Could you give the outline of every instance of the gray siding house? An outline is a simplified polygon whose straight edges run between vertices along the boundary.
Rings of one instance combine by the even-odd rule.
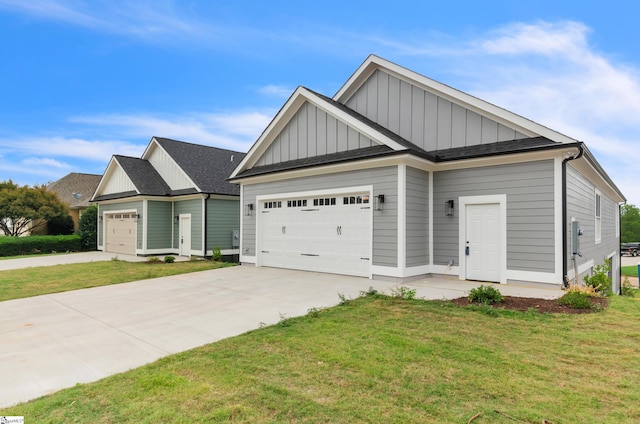
[[[150,255],[173,254],[183,256],[211,256],[214,249],[219,248],[223,255],[239,254],[237,236],[240,226],[239,187],[226,181],[228,176],[244,157],[243,153],[153,136],[141,158],[113,155],[91,201],[98,204],[98,250],[116,253],[136,255]]]
[[[626,200],[583,143],[506,110],[372,55],[362,64],[332,99],[303,87],[298,87],[231,175],[230,181],[239,184],[242,208],[240,260],[245,263],[404,281],[432,274],[444,274],[462,279],[506,283],[531,283],[558,286],[591,272],[593,267],[611,258],[615,285],[619,287],[619,204]]]

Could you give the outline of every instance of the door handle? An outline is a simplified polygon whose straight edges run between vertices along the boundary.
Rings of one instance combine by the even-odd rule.
[[[286,226],[282,226],[282,234],[286,234]]]
[[[337,226],[336,231],[337,231],[337,235],[341,235],[342,228],[341,226]]]

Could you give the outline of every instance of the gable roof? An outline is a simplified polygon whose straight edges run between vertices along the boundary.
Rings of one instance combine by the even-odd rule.
[[[153,166],[147,160],[125,156],[118,155],[114,155],[114,159],[121,167],[136,188],[137,194],[143,195],[162,196],[166,196],[171,194],[171,189]]]
[[[99,201],[130,197],[138,195],[153,196],[174,196],[203,193],[204,194],[239,195],[239,187],[225,180],[238,162],[244,157],[243,153],[159,137],[153,137],[141,158],[118,155],[113,155],[104,176],[96,189],[96,193],[90,201]],[[171,159],[174,167],[179,169],[188,179],[192,183],[190,187],[173,189],[151,162],[146,158],[152,146],[159,146]],[[108,170],[118,166],[126,176],[135,189],[114,193],[98,193],[103,186],[107,186],[106,180],[111,174]]]
[[[424,76],[420,74],[372,54],[367,58],[334,96],[333,99],[340,103],[347,103],[348,99],[358,90],[376,70],[381,70],[400,79],[408,82],[470,110],[516,130],[521,133],[531,137],[541,136],[553,141],[563,143],[574,143],[578,141],[561,133],[481,99]]]
[[[89,206],[89,201],[92,197],[102,177],[102,175],[82,173],[70,173],[58,180],[47,185],[48,190],[54,192],[62,202],[66,204],[72,209],[81,209]]]
[[[245,153],[185,142],[159,137],[152,138],[161,146],[193,182],[199,192],[208,193],[239,195],[239,189],[237,185],[229,183],[226,179],[245,156]]]

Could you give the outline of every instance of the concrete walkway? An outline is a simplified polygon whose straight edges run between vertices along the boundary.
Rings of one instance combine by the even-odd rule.
[[[0,388],[0,408],[39,397],[76,384],[90,382],[152,362],[162,357],[256,329],[261,325],[277,323],[282,317],[292,317],[306,314],[309,309],[333,306],[339,302],[338,293],[352,299],[372,287],[387,294],[397,287],[396,283],[336,275],[248,266],[239,266],[175,276],[8,301],[0,303],[0,337],[2,348],[0,352],[0,375],[4,378]],[[444,279],[419,280],[402,286],[417,289],[417,296],[430,299],[454,298],[467,295],[478,283]],[[504,295],[546,298],[555,298],[563,293],[559,290],[504,285],[499,287]]]
[[[85,252],[64,254],[52,255],[36,255],[13,259],[4,259],[0,260],[0,271],[26,268],[40,266],[50,266],[64,264],[82,263],[98,261],[107,261],[115,259],[124,260],[130,262],[144,262],[148,260],[148,257],[130,255],[126,255],[97,251]],[[176,261],[185,261],[190,258],[175,256]],[[164,259],[164,256],[159,256],[159,259]]]

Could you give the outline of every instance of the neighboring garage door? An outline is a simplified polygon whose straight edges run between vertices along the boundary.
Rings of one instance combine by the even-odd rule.
[[[104,215],[106,224],[105,231],[105,251],[108,252],[132,255],[136,255],[136,224],[135,213],[116,213]]]
[[[260,202],[259,213],[259,241],[258,252],[260,265],[267,266],[361,276],[370,276],[371,232],[372,213],[369,193],[348,193],[346,194],[293,198],[284,197]]]

